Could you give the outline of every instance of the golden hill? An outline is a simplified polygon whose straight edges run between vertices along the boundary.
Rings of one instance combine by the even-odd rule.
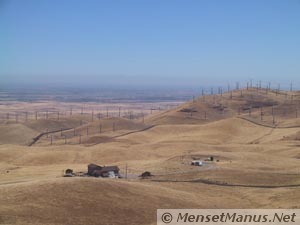
[[[59,120],[49,119],[42,119],[29,121],[24,123],[24,124],[30,128],[35,130],[39,132],[46,132],[47,130],[51,132],[52,131],[58,131],[56,130],[71,128],[80,126],[81,122],[79,119],[65,118]]]
[[[57,225],[66,224],[91,225],[95,224],[100,225],[108,224],[125,225],[152,225],[156,224],[156,209],[161,208],[245,208],[254,207],[267,208],[280,206],[285,207],[287,198],[297,207],[297,199],[293,195],[298,193],[296,189],[284,190],[286,189],[269,190],[263,189],[257,190],[249,188],[237,189],[214,186],[207,188],[207,185],[185,183],[165,183],[131,182],[90,178],[61,178],[47,180],[33,181],[25,183],[4,185],[0,186],[0,207],[1,223],[8,224],[32,225],[47,224]],[[276,194],[276,201],[272,198]]]
[[[3,124],[5,125],[0,125],[0,144],[11,144],[11,143],[15,144],[24,145],[28,145],[37,134],[38,136],[38,132],[22,124]]]
[[[239,116],[247,116],[260,123],[264,122],[270,126],[273,126],[273,114],[274,116],[275,124],[285,123],[284,121],[298,117],[297,112],[300,96],[297,92],[281,92],[271,91],[264,89],[246,89],[236,90],[216,95],[201,96],[174,109],[161,113],[154,114],[147,117],[145,121],[150,124],[201,124],[232,117]]]
[[[161,208],[299,208],[300,196],[299,145],[299,120],[296,109],[299,99],[290,97],[299,93],[292,92],[287,95],[270,91],[250,89],[252,90],[240,90],[220,95],[206,96],[184,104],[175,109],[151,115],[145,118],[145,123],[137,119],[111,118],[92,120],[85,115],[74,115],[68,119],[28,121],[22,124],[2,124],[0,130],[0,224],[47,224],[51,225],[72,224],[129,224],[139,224],[152,225],[156,224],[156,209]],[[68,168],[85,172],[89,163],[119,166],[123,177],[127,167],[129,179],[114,180],[88,177],[62,178],[63,171]],[[57,129],[71,127],[72,129],[49,134],[48,139],[45,134],[32,146],[22,146],[46,128]],[[154,176],[143,181],[137,177],[144,171],[150,171]],[[205,166],[199,167],[191,166],[191,160],[203,160]],[[82,144],[78,144],[79,135],[82,135]],[[53,145],[49,141],[50,135],[53,135]],[[207,161],[213,155],[214,161]],[[272,110],[275,116],[275,124],[273,120]],[[63,142],[67,136],[67,145]]]

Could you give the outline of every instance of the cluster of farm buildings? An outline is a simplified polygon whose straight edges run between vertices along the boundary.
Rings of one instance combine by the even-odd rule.
[[[101,166],[94,164],[89,164],[88,167],[88,172],[86,173],[78,172],[80,173],[74,173],[72,169],[68,169],[66,170],[64,175],[65,177],[82,176],[86,176],[101,177],[116,178],[120,178],[120,173],[119,175],[120,168],[119,170],[118,166]]]

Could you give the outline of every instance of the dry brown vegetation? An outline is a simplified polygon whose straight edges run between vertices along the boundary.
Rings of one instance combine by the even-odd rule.
[[[297,114],[300,99],[297,92],[283,93],[263,89],[235,90],[237,91],[211,96],[199,97],[176,108],[161,112],[157,112],[144,118],[119,118],[117,113],[113,118],[92,118],[90,113],[75,113],[62,116],[59,120],[54,117],[35,120],[35,117],[17,123],[12,120],[1,122],[0,131],[0,224],[130,224],[156,224],[156,209],[161,208],[300,208],[300,175],[299,132],[300,120]],[[77,171],[86,171],[87,164],[94,162],[101,165],[117,164],[124,175],[125,164],[128,164],[129,179],[114,180],[97,178],[62,178],[63,169],[71,168]],[[203,160],[213,155],[217,161],[207,162],[201,167],[194,167],[189,164],[194,158]],[[145,171],[150,171],[154,176],[149,179],[139,179],[138,175]],[[37,135],[42,135],[31,146],[27,146]],[[52,135],[52,146],[50,141]]]

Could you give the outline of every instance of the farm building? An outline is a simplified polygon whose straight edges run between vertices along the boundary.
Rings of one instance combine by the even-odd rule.
[[[93,172],[96,170],[101,170],[102,168],[102,167],[95,164],[89,164],[88,167],[88,175],[93,176]]]
[[[99,166],[95,164],[89,164],[88,167],[88,175],[98,177],[109,177],[114,178],[119,177],[119,168],[116,166]]]

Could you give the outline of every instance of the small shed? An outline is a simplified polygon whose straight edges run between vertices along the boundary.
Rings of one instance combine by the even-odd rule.
[[[151,173],[152,172],[146,171],[142,173],[139,177],[141,177],[143,179],[153,176]]]
[[[64,177],[73,177],[74,173],[73,175],[73,170],[71,169],[67,169],[65,172]]]

